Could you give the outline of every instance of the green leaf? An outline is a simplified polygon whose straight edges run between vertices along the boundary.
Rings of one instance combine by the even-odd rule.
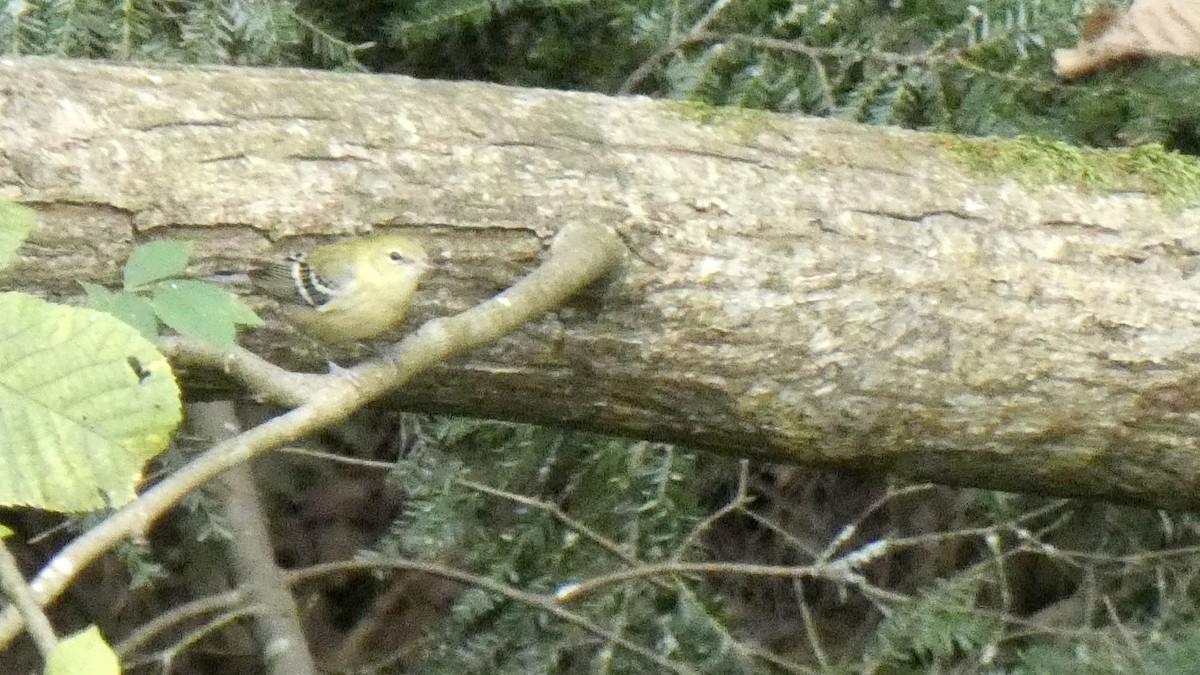
[[[35,225],[35,219],[34,212],[29,208],[8,202],[0,201],[0,269],[7,267],[14,260],[16,251],[28,235]]]
[[[114,293],[102,286],[86,282],[80,282],[87,295],[86,307],[111,314],[137,330],[147,340],[154,341],[158,338],[159,321],[150,302],[138,295],[131,293]]]
[[[151,303],[157,315],[165,324],[182,334],[204,340],[224,349],[233,348],[237,325],[259,325],[263,322],[254,312],[221,287],[202,281],[186,279],[175,279],[161,282],[153,286]]]
[[[83,308],[56,305],[19,293],[2,293],[0,301],[0,417],[0,505],[25,505],[57,511],[83,511],[121,505],[133,500],[144,463],[164,450],[181,418],[178,388],[166,359],[137,332],[109,314]]]
[[[105,640],[95,625],[62,640],[47,659],[44,675],[120,675],[121,669],[118,657]]]
[[[125,267],[124,278],[124,289],[134,290],[152,282],[179,275],[185,270],[190,252],[191,242],[185,241],[164,240],[150,242],[137,246],[131,253]]]

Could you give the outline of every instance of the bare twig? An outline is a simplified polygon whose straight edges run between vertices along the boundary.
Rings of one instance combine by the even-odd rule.
[[[163,664],[162,672],[171,672],[171,663],[185,650],[219,629],[235,621],[248,612],[252,611],[253,607],[238,607],[214,617],[200,626],[184,635],[181,639],[152,657],[134,660],[122,665],[129,670],[144,664],[152,662],[158,662]]]
[[[58,644],[58,640],[52,625],[26,582],[16,559],[0,536],[0,590],[24,620],[33,639],[43,659],[48,658]]]
[[[232,608],[245,602],[246,596],[242,589],[235,589],[218,595],[209,596],[170,608],[135,630],[114,646],[114,651],[123,659],[135,653],[161,633],[177,625],[207,614]],[[133,663],[125,663],[128,668]]]
[[[791,578],[817,578],[851,585],[857,587],[869,596],[885,598],[894,601],[907,601],[907,596],[875,587],[846,565],[835,564],[806,566],[783,566],[746,563],[718,562],[701,563],[670,562],[657,564],[646,564],[641,567],[597,576],[587,580],[566,586],[555,595],[560,603],[572,602],[605,586],[629,580],[666,575],[725,575],[729,574]]]
[[[747,491],[749,472],[749,460],[744,459],[739,461],[738,480],[734,496],[725,504],[696,525],[683,541],[675,549],[671,556],[671,560],[678,561],[693,544],[718,521],[730,513],[741,510],[751,501]]]

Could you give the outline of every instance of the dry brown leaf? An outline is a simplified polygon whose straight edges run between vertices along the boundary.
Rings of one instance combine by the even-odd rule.
[[[1075,48],[1056,50],[1054,54],[1057,74],[1063,79],[1069,80],[1109,68],[1121,63],[1143,58],[1179,57],[1200,59],[1200,3],[1195,0],[1136,0],[1124,14],[1113,14],[1112,10],[1100,9],[1089,16],[1084,40]]]

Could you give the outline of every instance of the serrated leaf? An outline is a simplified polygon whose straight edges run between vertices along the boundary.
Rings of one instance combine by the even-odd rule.
[[[152,306],[146,299],[131,293],[114,293],[105,287],[87,282],[80,282],[87,295],[86,307],[111,314],[137,330],[146,340],[155,341],[158,336],[159,322]]]
[[[144,463],[164,450],[180,420],[179,390],[166,359],[132,328],[108,314],[84,308],[56,305],[19,293],[2,293],[0,301],[0,417],[0,505],[24,505],[58,511],[75,512],[121,505],[133,500]]]
[[[121,669],[118,657],[105,640],[96,626],[92,626],[62,640],[47,658],[44,675],[120,675]]]
[[[185,270],[192,242],[171,240],[160,240],[140,245],[133,249],[125,266],[124,279],[124,289],[134,290],[147,284],[181,274]]]
[[[233,348],[237,324],[258,325],[262,320],[222,287],[196,280],[181,279],[165,281],[155,285],[151,302],[157,315],[165,324],[182,334],[204,340],[224,349]]]
[[[7,267],[14,260],[16,251],[23,242],[35,225],[35,216],[33,211],[29,208],[8,202],[0,201],[0,269]]]

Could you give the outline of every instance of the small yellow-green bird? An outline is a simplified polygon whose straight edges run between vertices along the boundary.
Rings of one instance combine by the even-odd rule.
[[[346,240],[322,246],[307,255],[299,254],[292,255],[255,275],[253,280],[259,289],[281,301],[284,313],[299,328],[327,343],[342,343],[376,338],[389,333],[402,322],[420,281],[431,267],[425,250],[415,241],[401,235],[377,235]]]

